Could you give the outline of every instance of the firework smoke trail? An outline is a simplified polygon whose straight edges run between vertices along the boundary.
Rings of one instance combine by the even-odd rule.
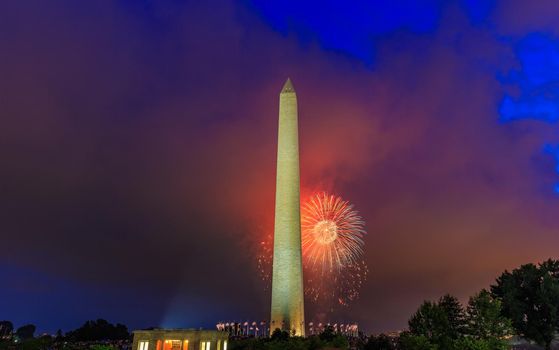
[[[367,279],[368,269],[363,259],[363,251],[365,230],[363,220],[348,202],[343,200],[339,197],[324,193],[320,193],[311,197],[302,207],[302,240],[305,287],[305,294],[314,301],[323,304],[338,304],[346,306],[359,297],[359,292],[363,283]],[[273,235],[268,235],[260,244],[258,257],[258,269],[267,289],[270,288],[273,250]]]

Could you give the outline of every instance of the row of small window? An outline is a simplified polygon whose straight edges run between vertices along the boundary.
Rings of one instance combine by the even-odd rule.
[[[189,340],[184,340],[183,344],[181,349],[181,340],[165,340],[163,350],[184,350],[188,350]],[[211,346],[211,341],[201,341],[200,344],[199,350],[213,350]],[[223,341],[223,348],[222,345],[222,340],[217,340],[217,346],[216,350],[227,350],[227,340]],[[138,344],[138,350],[148,350],[149,342],[147,341],[140,341]],[[162,341],[158,340],[156,350],[161,350],[161,342]]]

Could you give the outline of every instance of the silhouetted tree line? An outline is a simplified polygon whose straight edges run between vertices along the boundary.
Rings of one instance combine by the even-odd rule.
[[[510,320],[502,314],[501,302],[495,298],[485,289],[469,299],[466,309],[462,306],[456,298],[450,295],[445,295],[436,302],[425,301],[408,322],[409,330],[399,336],[397,346],[384,348],[388,350],[394,349],[413,350],[468,350],[472,349],[489,350],[504,350],[510,348],[507,338],[513,333]],[[366,350],[383,349],[382,347],[365,347]]]
[[[0,339],[4,339],[11,338],[13,331],[13,326],[12,322],[8,321],[0,321]]]
[[[126,326],[118,323],[114,325],[102,319],[85,322],[83,326],[71,331],[64,335],[62,331],[58,330],[55,336],[47,335],[35,336],[36,329],[35,325],[30,324],[19,327],[15,331],[12,322],[8,321],[0,321],[0,350],[7,349],[21,349],[25,350],[42,349],[81,349],[91,347],[82,344],[95,343],[104,343],[102,347],[107,349],[126,348],[130,344],[131,336]]]
[[[559,330],[559,262],[551,259],[537,265],[533,264],[523,265],[511,272],[505,271],[488,290],[483,290],[471,298],[464,309],[455,297],[448,295],[444,296],[437,302],[425,301],[408,321],[409,329],[396,338],[391,338],[383,335],[369,338],[363,349],[368,350],[498,350],[511,348],[508,338],[513,335],[517,335],[549,350]]]
[[[14,327],[12,322],[8,321],[0,321],[0,340],[9,340],[15,337],[16,339],[20,340],[24,340],[33,338],[35,333],[36,329],[35,325],[29,324],[19,327],[14,333]]]
[[[408,330],[396,336],[381,335],[367,337],[363,335],[346,338],[338,334],[332,334],[331,330],[326,330],[322,334],[305,338],[290,337],[289,333],[276,330],[269,339],[239,339],[231,342],[231,350],[306,349],[312,350],[325,348],[368,350],[500,350],[511,349],[510,339],[514,334],[549,350],[559,330],[559,261],[549,260],[537,265],[533,264],[523,265],[511,272],[505,271],[488,290],[484,289],[470,298],[465,308],[455,296],[445,295],[435,302],[425,301],[408,321]]]
[[[112,340],[125,340],[130,338],[130,334],[126,326],[118,323],[114,325],[103,319],[97,319],[99,320],[85,322],[83,326],[66,334],[66,339],[69,341],[80,342],[89,341]]]

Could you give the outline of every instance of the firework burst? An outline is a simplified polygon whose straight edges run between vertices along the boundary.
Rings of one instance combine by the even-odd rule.
[[[306,263],[311,265],[313,269],[318,268],[327,273],[340,270],[357,263],[363,254],[363,237],[365,233],[363,220],[348,202],[338,197],[324,193],[320,193],[312,197],[303,208],[301,221],[302,233],[302,247]]]
[[[365,230],[363,220],[348,202],[339,197],[325,193],[320,193],[311,197],[302,208],[302,219],[301,217],[303,260],[306,280],[305,289],[307,295],[316,301],[328,302],[335,301],[342,305],[347,305],[352,301],[358,298],[360,289],[363,282],[367,278],[368,270],[363,260],[363,251]]]
[[[363,251],[365,230],[363,220],[348,202],[339,197],[322,193],[313,196],[303,204],[301,221],[303,260],[305,283],[305,294],[314,301],[327,305],[347,305],[358,298],[362,284],[367,279],[368,269],[363,259]],[[268,235],[260,244],[257,259],[258,268],[267,288],[270,287],[271,278],[273,247],[273,240],[272,235]]]

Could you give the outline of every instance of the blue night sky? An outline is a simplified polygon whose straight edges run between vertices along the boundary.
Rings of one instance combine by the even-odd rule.
[[[238,1],[121,0],[117,1],[5,1],[0,4],[0,234],[3,252],[0,256],[0,319],[12,320],[16,326],[34,322],[40,332],[69,331],[89,319],[104,318],[136,328],[153,326],[212,327],[218,321],[267,319],[270,296],[255,264],[259,243],[272,232],[278,92],[289,75],[299,96],[301,151],[302,197],[319,190],[331,191],[352,202],[367,223],[365,259],[371,272],[358,301],[328,313],[322,305],[308,304],[306,319],[356,321],[369,333],[402,329],[421,301],[452,293],[464,301],[479,289],[488,287],[501,272],[524,263],[557,257],[559,238],[559,7],[556,1],[434,1],[334,1],[318,2],[246,0]]]

